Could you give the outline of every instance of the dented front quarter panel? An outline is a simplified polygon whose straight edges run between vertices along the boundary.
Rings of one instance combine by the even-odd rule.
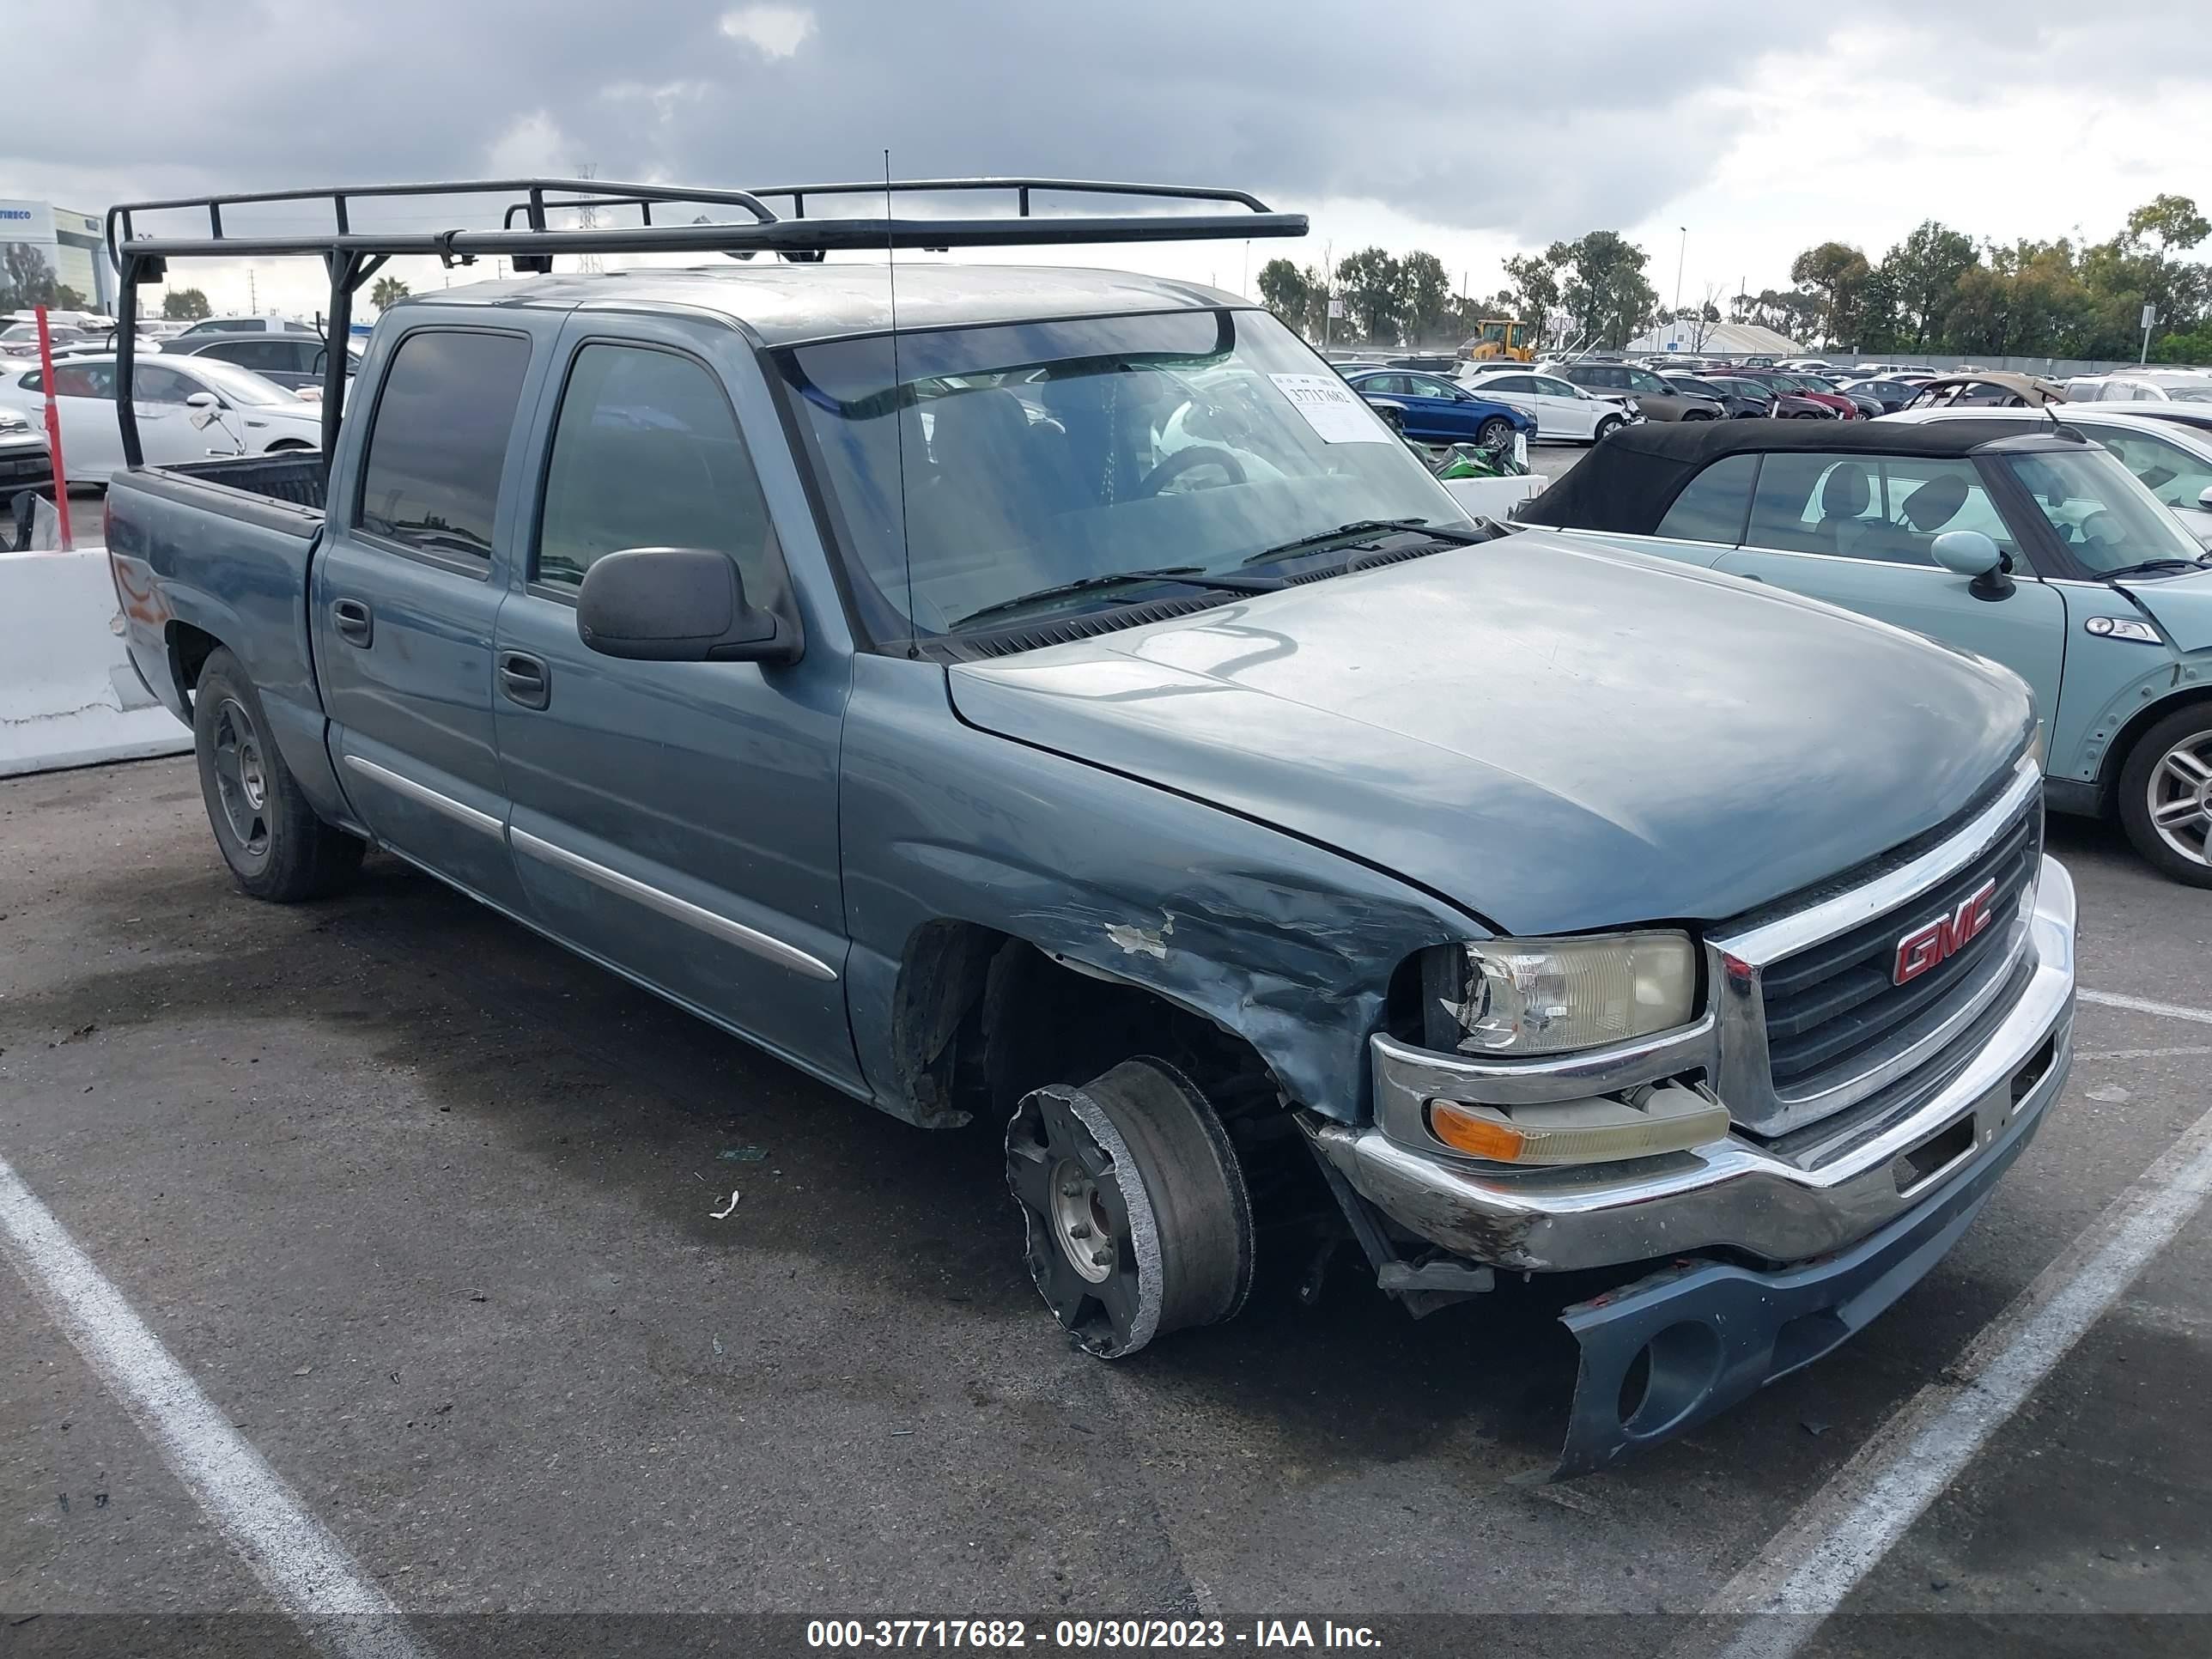
[[[866,654],[857,659],[843,736],[841,836],[851,951],[847,988],[855,1042],[878,1101],[901,1115],[931,1121],[927,1102],[918,1110],[896,1064],[900,964],[918,929],[946,920],[977,924],[1025,941],[1070,965],[1146,988],[1247,1039],[1293,1100],[1334,1120],[1357,1121],[1368,1111],[1367,1038],[1377,1027],[1392,970],[1410,953],[1434,943],[1487,935],[1480,920],[1337,853],[1165,789],[972,727],[957,717],[939,665]]]

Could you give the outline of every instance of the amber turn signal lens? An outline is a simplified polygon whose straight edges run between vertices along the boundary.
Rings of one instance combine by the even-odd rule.
[[[1460,1152],[1495,1161],[1515,1162],[1525,1150],[1527,1137],[1518,1129],[1463,1111],[1449,1103],[1438,1101],[1431,1103],[1431,1127],[1439,1140]]]

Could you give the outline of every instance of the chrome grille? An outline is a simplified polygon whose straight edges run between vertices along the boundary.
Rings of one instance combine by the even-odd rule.
[[[1776,1090],[1785,1094],[1832,1070],[1848,1067],[1894,1030],[1944,1002],[1977,978],[1976,968],[2004,946],[2023,895],[2031,884],[2041,854],[2041,814],[2031,811],[2011,827],[2002,840],[1938,886],[1844,934],[1768,965],[1762,975],[1770,1068]],[[1898,943],[1905,933],[1951,912],[1993,878],[1996,890],[1989,905],[1991,924],[1949,958],[1902,986],[1893,983],[1892,970]]]
[[[2034,951],[2027,915],[2043,842],[2040,769],[2026,756],[1996,795],[1955,825],[1790,902],[1784,901],[1709,936],[1705,948],[1717,1027],[1715,1086],[1740,1129],[1765,1139],[1790,1134],[1905,1084],[1964,1041],[1986,1014],[2016,1000],[2019,967]],[[1948,915],[1990,881],[1990,926],[1948,960],[1899,987],[1891,975],[1901,938]]]

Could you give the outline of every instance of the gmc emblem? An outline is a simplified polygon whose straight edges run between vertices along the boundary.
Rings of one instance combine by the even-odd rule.
[[[1949,958],[1986,929],[1992,919],[1989,906],[1998,887],[1993,878],[1949,914],[1904,935],[1897,943],[1893,957],[1893,981],[1900,986],[1919,977]]]

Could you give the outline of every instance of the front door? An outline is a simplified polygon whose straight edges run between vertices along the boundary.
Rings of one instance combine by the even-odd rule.
[[[349,801],[380,842],[478,896],[514,912],[525,908],[504,837],[507,798],[496,751],[492,703],[494,625],[507,592],[498,557],[516,489],[513,436],[532,366],[532,324],[552,331],[560,320],[520,312],[511,327],[417,326],[399,338],[374,398],[348,417],[371,422],[366,441],[331,479],[325,537],[312,568],[315,658],[337,772]]]
[[[702,339],[687,323],[626,316],[618,326],[580,313],[562,337],[544,483],[534,546],[497,623],[496,720],[516,864],[536,917],[569,944],[815,1072],[848,1081],[857,1076],[842,993],[846,937],[838,856],[838,744],[850,659],[821,647],[787,665],[631,661],[597,654],[580,640],[575,602],[585,572],[602,555],[641,545],[715,549],[737,561],[751,603],[774,604],[789,586],[774,524],[724,378],[757,374],[733,335]]]
[[[2028,681],[2041,720],[2051,721],[2057,708],[2066,635],[2064,606],[2057,592],[2036,577],[1972,461],[1960,459],[1778,451],[1762,458],[1743,545],[1723,555],[1714,568],[1762,580],[1887,621],[2000,661]],[[1967,579],[1934,564],[1930,546],[1936,533],[1968,529],[1988,534],[2013,561],[2014,582],[2007,597],[1984,599]]]

